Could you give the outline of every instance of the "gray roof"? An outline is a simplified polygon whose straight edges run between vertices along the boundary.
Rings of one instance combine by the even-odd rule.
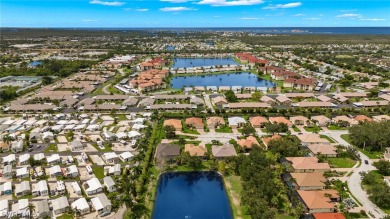
[[[36,205],[36,209],[35,210],[36,212],[39,216],[46,213],[50,213],[49,206],[47,200],[40,200],[42,201],[38,201]]]
[[[143,99],[139,102],[138,106],[149,106],[153,104],[154,104],[155,101],[156,100],[148,97]]]
[[[135,106],[138,102],[138,99],[136,98],[132,97],[128,99],[126,99],[123,103],[123,105],[131,106]]]
[[[107,176],[103,178],[103,181],[106,186],[110,187],[115,185],[115,183],[111,177],[109,176]]]
[[[63,197],[60,197],[52,201],[53,209],[53,210],[57,210],[62,209],[69,207],[69,203],[67,197],[65,196],[61,196]]]
[[[3,174],[12,172],[12,165],[8,165],[4,166],[3,170]]]
[[[237,154],[233,145],[229,144],[226,144],[222,146],[212,146],[212,153],[214,157],[218,157],[221,158],[226,157],[237,156]]]
[[[158,144],[156,152],[156,157],[157,161],[161,161],[162,159],[169,158],[177,156],[181,155],[180,154],[180,147],[178,146],[173,145],[164,143],[160,143],[162,144]]]

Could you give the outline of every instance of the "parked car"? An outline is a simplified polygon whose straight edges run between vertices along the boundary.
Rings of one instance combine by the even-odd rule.
[[[369,164],[368,160],[365,160],[364,162],[365,164]]]

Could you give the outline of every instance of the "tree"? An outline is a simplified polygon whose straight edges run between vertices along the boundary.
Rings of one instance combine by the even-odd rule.
[[[178,142],[180,144],[178,145],[184,146],[186,144],[186,140],[185,139],[181,137]]]
[[[298,139],[294,136],[290,136],[288,137],[284,137],[276,139],[272,139],[268,144],[268,149],[276,154],[278,154],[282,157],[289,157],[302,156],[304,155],[302,151],[300,149],[300,144],[299,139]]]
[[[247,125],[246,123],[242,129],[242,134],[246,136],[252,135],[257,132],[255,130],[250,124],[247,123]]]
[[[51,84],[53,82],[53,78],[49,76],[43,76],[42,79],[42,84],[45,85]]]
[[[28,208],[30,216],[34,215],[33,214],[34,211],[35,213],[35,205],[31,203],[29,203],[28,206]]]
[[[164,127],[165,135],[168,139],[170,139],[175,138],[176,134],[175,133],[176,130],[173,126],[169,125],[171,126],[166,126]]]
[[[237,102],[238,102],[238,100],[236,96],[232,90],[228,90],[227,92],[226,90],[225,96],[227,101],[232,103]]]
[[[262,93],[258,91],[257,91],[253,93],[252,92],[251,99],[254,101],[260,101],[261,97],[262,97]]]
[[[373,165],[378,169],[378,173],[383,174],[381,175],[389,176],[390,174],[390,162],[385,160],[381,160],[377,162],[374,162]]]

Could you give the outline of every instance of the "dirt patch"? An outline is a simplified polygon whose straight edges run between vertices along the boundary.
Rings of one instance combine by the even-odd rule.
[[[240,207],[240,201],[237,194],[232,190],[232,187],[229,181],[227,180],[225,180],[225,183],[226,187],[228,190],[230,194],[230,197],[232,201],[235,206],[236,212],[237,210],[237,219],[241,219],[243,218],[239,215],[243,215],[242,214]]]

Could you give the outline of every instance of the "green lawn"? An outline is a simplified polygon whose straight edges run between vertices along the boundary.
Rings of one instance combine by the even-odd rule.
[[[182,130],[183,133],[194,134],[199,135],[200,133],[195,129],[193,129],[183,128],[183,132]]]
[[[64,214],[59,217],[55,217],[58,219],[73,219],[73,216],[69,214]]]
[[[355,148],[364,154],[371,159],[376,159],[381,158],[382,154],[381,152],[377,151],[373,151],[363,150],[362,148],[356,147]],[[350,135],[348,134],[343,134],[342,136],[341,134],[341,138],[347,142],[351,144]]]
[[[241,180],[239,176],[231,175],[229,176],[224,176],[223,178],[225,181],[226,189],[228,193],[231,205],[233,210],[234,218],[251,219],[250,215],[246,215],[245,213],[246,211],[246,207],[242,205],[238,205],[234,204],[234,199],[240,203],[240,199],[242,188]]]
[[[293,124],[292,129],[296,132],[301,132],[301,130],[297,127],[294,125]]]
[[[217,129],[215,129],[216,132],[223,133],[232,133],[232,131],[230,127],[229,126],[225,126],[225,127]]]
[[[45,150],[46,154],[48,152],[58,152],[58,149],[56,144],[49,144],[47,148]]]
[[[351,168],[355,165],[357,161],[353,160],[349,158],[328,158],[326,159],[331,167],[336,168]]]
[[[331,143],[336,143],[333,139],[325,135],[320,135],[320,138],[326,139]]]
[[[330,124],[327,128],[330,130],[346,130],[349,128],[345,127],[340,127],[336,125],[331,124],[331,126]]]
[[[101,179],[103,179],[105,177],[104,172],[104,168],[103,166],[93,165],[92,168],[96,178]]]
[[[304,129],[309,132],[320,132],[322,129],[319,127],[318,126],[308,127],[305,126]]]

